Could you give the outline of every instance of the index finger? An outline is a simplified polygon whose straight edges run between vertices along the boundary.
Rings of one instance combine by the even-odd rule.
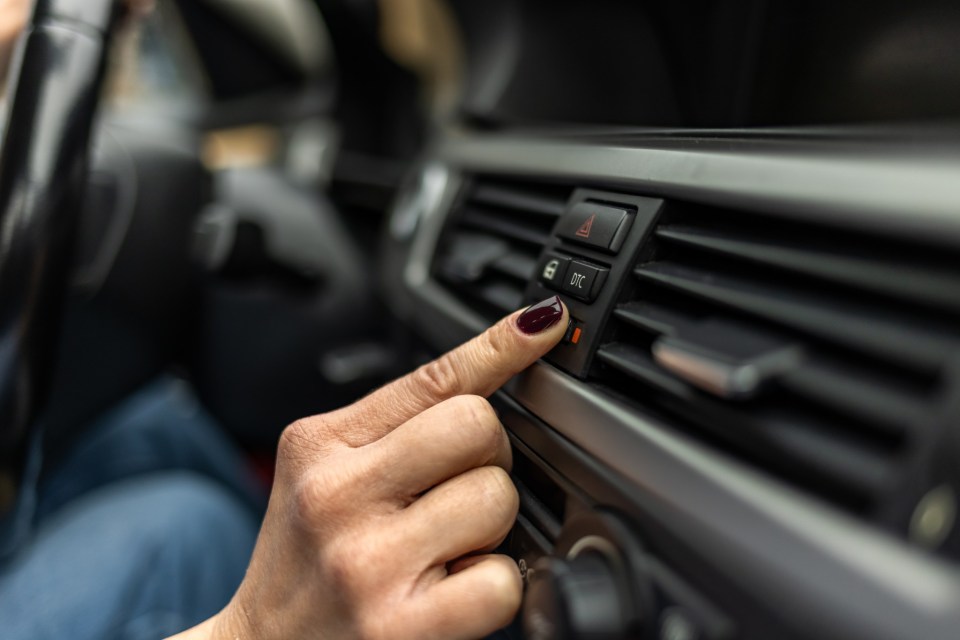
[[[327,423],[339,427],[336,436],[351,446],[361,446],[377,440],[408,420],[440,402],[459,395],[478,395],[487,397],[512,377],[527,368],[556,345],[565,334],[569,313],[557,295],[547,299],[504,318],[480,335],[409,374],[381,388],[353,405],[335,412]]]

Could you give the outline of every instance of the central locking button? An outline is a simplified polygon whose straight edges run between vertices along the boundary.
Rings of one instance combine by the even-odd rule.
[[[562,287],[562,291],[587,302],[591,302],[596,299],[606,279],[609,270],[591,265],[585,262],[575,260],[570,263],[564,276]]]
[[[571,258],[556,254],[550,253],[545,256],[538,267],[539,277],[542,283],[554,289],[560,289],[563,285],[568,266],[571,262]]]

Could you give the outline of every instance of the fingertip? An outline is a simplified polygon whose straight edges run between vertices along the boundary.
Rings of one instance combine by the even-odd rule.
[[[507,555],[497,554],[491,554],[488,558],[498,563],[503,567],[504,585],[505,589],[517,595],[517,600],[522,594],[522,578],[518,567],[516,561]]]
[[[564,321],[570,317],[566,306],[558,295],[554,295],[526,308],[516,316],[515,323],[516,328],[523,334],[528,336],[548,334],[552,329],[565,326]]]
[[[522,582],[516,563],[507,556],[489,554],[473,556],[457,562],[458,571],[451,571],[450,575],[430,587],[403,611],[403,616],[410,620],[414,620],[422,635],[460,640],[484,637],[509,624],[515,617],[522,601]]]
[[[523,593],[523,585],[521,576],[516,562],[506,555],[491,555],[486,557],[487,569],[487,577],[490,591],[496,601],[493,609],[500,611],[502,616],[500,626],[507,624],[515,615],[521,605]]]
[[[502,554],[484,553],[463,557],[449,564],[448,569],[451,576],[483,564],[489,589],[509,595],[518,594],[522,591],[522,579],[516,563],[511,557]]]
[[[464,577],[469,574],[482,585],[481,590],[485,597],[487,611],[501,619],[495,622],[496,628],[505,625],[513,618],[521,603],[523,592],[523,582],[516,562],[508,556],[500,554],[482,554],[461,559],[451,566],[451,576],[459,573]]]

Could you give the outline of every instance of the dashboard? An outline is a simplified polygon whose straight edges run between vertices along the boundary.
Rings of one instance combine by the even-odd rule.
[[[510,311],[559,293],[573,318],[563,343],[492,398],[514,444],[521,513],[505,548],[518,562],[526,584],[525,606],[511,638],[832,639],[956,638],[960,622],[960,533],[956,515],[960,484],[960,266],[960,162],[955,91],[960,48],[940,38],[960,24],[956,8],[937,2],[903,4],[805,3],[803,8],[769,3],[573,3],[554,9],[536,0],[452,5],[464,32],[467,68],[460,110],[442,123],[392,209],[381,280],[391,308],[439,352],[464,341]]]
[[[522,511],[508,547],[527,575],[526,637],[793,638],[950,638],[960,620],[960,576],[955,515],[957,483],[957,305],[960,275],[953,259],[960,238],[958,157],[884,142],[852,144],[840,134],[773,140],[756,137],[687,140],[649,134],[632,137],[458,132],[440,141],[393,210],[386,280],[393,307],[441,351],[484,329],[498,316],[559,290],[574,320],[564,344],[508,385],[493,401],[514,441]],[[613,215],[615,230],[598,221]]]

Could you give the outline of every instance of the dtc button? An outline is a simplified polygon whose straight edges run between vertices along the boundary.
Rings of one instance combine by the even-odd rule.
[[[608,269],[601,268],[579,261],[572,261],[567,268],[563,280],[562,290],[580,299],[591,302],[596,298],[600,291],[608,273]]]

